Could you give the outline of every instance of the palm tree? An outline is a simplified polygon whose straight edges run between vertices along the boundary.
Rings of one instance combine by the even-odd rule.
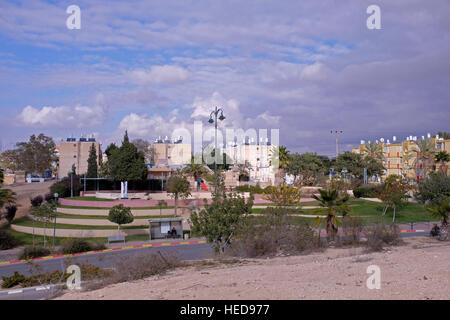
[[[365,147],[362,151],[363,156],[367,156],[373,158],[377,160],[382,160],[384,157],[382,145],[375,142],[370,142],[366,144],[365,143]]]
[[[415,164],[417,171],[421,163],[423,171],[422,176],[424,178],[427,174],[428,168],[432,166],[434,162],[435,156],[437,152],[435,145],[433,141],[429,139],[424,139],[416,142],[415,150],[414,151],[418,154],[415,160]]]
[[[289,155],[290,151],[284,146],[274,146],[272,150],[272,163],[279,161],[278,162],[278,175],[282,177],[283,177],[283,182],[285,178],[285,170],[290,164],[290,157]]]
[[[191,159],[191,163],[187,164],[183,169],[183,173],[193,177],[195,181],[196,181],[204,176],[208,173],[208,169],[206,169],[205,165],[196,163],[195,164],[194,157]]]
[[[427,206],[427,210],[433,215],[431,216],[441,219],[441,234],[440,238],[441,240],[445,240],[447,238],[448,234],[448,223],[450,211],[450,197],[447,198],[443,200],[442,200],[440,204]]]
[[[338,222],[336,214],[341,212],[344,218],[350,211],[350,207],[346,204],[349,199],[348,193],[341,197],[337,189],[319,189],[320,196],[313,195],[313,198],[319,201],[320,206],[326,209],[327,216],[326,219],[326,230],[328,235],[328,239],[334,240],[335,235],[338,230]]]
[[[435,161],[438,163],[440,163],[440,169],[446,176],[447,174],[447,169],[448,167],[446,163],[450,161],[450,154],[445,151],[440,151],[435,157]]]

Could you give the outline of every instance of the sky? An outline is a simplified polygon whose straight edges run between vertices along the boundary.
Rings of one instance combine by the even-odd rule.
[[[155,139],[159,136],[171,135],[175,128],[191,129],[195,120],[202,121],[205,128],[211,111],[216,106],[223,108],[226,119],[219,128],[280,129],[279,143],[293,152],[311,152],[331,156],[335,154],[335,138],[329,130],[344,130],[339,141],[341,150],[350,150],[362,140],[391,139],[395,135],[400,140],[410,135],[420,136],[450,130],[450,2],[446,0],[318,0],[174,1],[56,0],[0,1],[0,146],[3,150],[13,148],[16,142],[27,140],[31,134],[45,133],[56,140],[93,134],[104,144],[119,142],[127,129],[131,138]],[[81,29],[68,29],[66,8],[75,4],[81,9]],[[381,9],[381,29],[368,29],[366,23],[370,15],[365,10],[374,3]]]

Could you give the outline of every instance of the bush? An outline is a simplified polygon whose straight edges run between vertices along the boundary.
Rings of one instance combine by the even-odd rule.
[[[106,248],[104,244],[97,243],[93,243],[89,242],[84,239],[76,239],[69,238],[67,239],[62,240],[61,245],[61,249],[60,249],[63,254],[72,254],[81,252],[85,252],[98,250],[102,250]]]
[[[30,199],[31,205],[34,207],[38,207],[42,204],[44,200],[42,196],[39,195],[35,197]]]
[[[382,187],[379,185],[361,185],[359,186],[358,186],[353,189],[353,193],[356,198],[362,198],[360,197],[367,198],[376,198],[378,193],[378,190]]]
[[[53,184],[50,188],[51,194],[58,193],[59,197],[63,198],[65,197],[69,197],[70,195],[70,186],[68,187],[65,183],[61,182],[60,182]]]
[[[57,182],[50,187],[50,190],[51,194],[58,193],[60,198],[70,197],[71,195],[71,179],[70,177],[66,177],[61,180]],[[81,191],[83,187],[81,183],[80,182],[80,176],[74,175],[73,178],[73,188],[74,196],[79,196]]]
[[[27,260],[46,256],[50,255],[50,250],[47,248],[42,247],[38,246],[26,246],[20,255],[19,259]]]
[[[418,201],[422,203],[426,203],[439,204],[443,200],[450,197],[450,177],[442,173],[438,172],[436,173],[432,173],[418,184],[418,192],[413,195]]]
[[[368,232],[366,244],[366,250],[370,252],[377,251],[382,251],[385,246],[396,245],[401,243],[398,233],[398,227],[395,225],[386,226],[385,224],[380,224],[366,229]]]
[[[25,280],[25,276],[15,271],[13,276],[9,277],[2,277],[3,282],[2,283],[2,288],[11,288],[16,286],[20,284]]]
[[[358,244],[360,241],[360,236],[364,229],[364,224],[362,219],[358,217],[356,217],[346,216],[346,217],[342,219],[342,229],[345,235],[341,242],[343,244],[350,244],[348,245],[354,244]]]
[[[235,190],[238,192],[248,192],[256,194],[262,194],[267,188],[264,189],[260,187],[260,185],[256,184],[258,185],[252,186],[251,184],[250,188],[248,185],[244,185],[236,187]]]
[[[7,250],[15,247],[16,245],[17,247],[17,243],[16,241],[10,233],[5,230],[0,230],[0,250]]]
[[[180,265],[180,261],[176,256],[168,254],[163,255],[159,250],[158,253],[154,253],[150,255],[136,255],[125,260],[120,260],[116,265],[116,272],[114,276],[111,280],[116,283],[136,280],[163,273],[170,269],[174,268]]]
[[[286,210],[281,208],[267,208],[264,215],[257,217],[246,217],[244,221],[239,225],[235,233],[232,244],[232,253],[239,256],[250,257],[254,257],[270,255],[274,255],[280,252],[284,254],[298,253],[313,249],[318,247],[318,243],[313,230],[309,225],[303,224],[294,224],[292,218],[286,214]]]
[[[71,274],[57,270],[51,272],[45,273],[41,273],[33,275],[27,277],[17,272],[15,272],[13,276],[9,277],[3,277],[2,288],[10,288],[19,285],[22,287],[29,287],[41,285],[46,284],[56,284],[65,282]],[[112,270],[105,270],[93,265],[85,264],[79,264],[81,271],[84,280],[90,280],[106,278],[110,277],[112,274]]]

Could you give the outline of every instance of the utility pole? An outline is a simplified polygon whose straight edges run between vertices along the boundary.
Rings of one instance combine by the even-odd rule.
[[[338,141],[340,133],[341,134],[343,134],[343,131],[341,130],[331,130],[331,134],[333,134],[334,133],[336,137],[336,158],[338,157],[339,153],[339,145]]]

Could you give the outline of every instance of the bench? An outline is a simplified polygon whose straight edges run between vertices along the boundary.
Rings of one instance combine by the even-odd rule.
[[[108,239],[108,244],[112,242],[114,242],[123,241],[125,244],[125,236],[109,236]]]

